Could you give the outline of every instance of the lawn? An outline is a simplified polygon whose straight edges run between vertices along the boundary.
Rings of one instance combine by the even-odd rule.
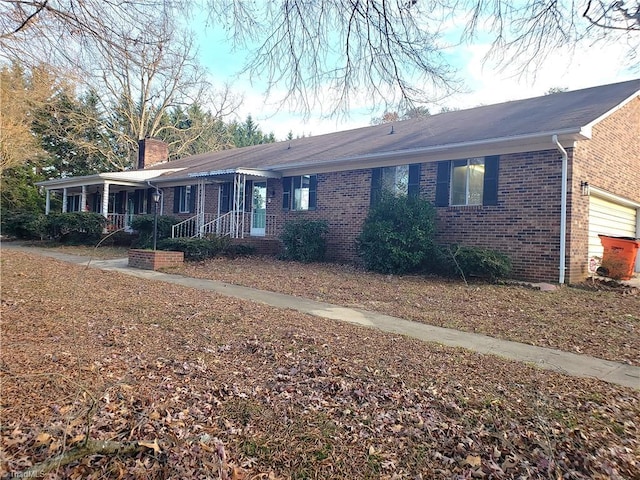
[[[63,263],[22,252],[2,250],[2,329],[1,376],[2,475],[16,474],[57,455],[78,455],[74,461],[53,469],[43,478],[214,478],[227,479],[378,478],[391,479],[518,478],[628,479],[640,476],[639,400],[637,391],[592,380],[574,378],[493,357],[450,348],[173,285]]]
[[[451,281],[420,276],[391,276],[365,272],[352,266],[329,264],[305,264],[281,261],[266,257],[234,258],[217,258],[203,262],[187,264],[174,272],[193,277],[213,279],[260,289],[285,293],[349,307],[361,308],[432,325],[467,331],[539,346],[549,347],[640,366],[640,292],[636,289],[617,289],[595,284],[585,284],[580,288],[564,287],[556,291],[545,292],[519,285],[494,285],[477,282],[467,285],[459,280]]]

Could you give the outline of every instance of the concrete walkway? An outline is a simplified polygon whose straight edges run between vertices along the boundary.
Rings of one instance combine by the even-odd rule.
[[[203,290],[211,291],[227,296],[245,299],[279,308],[291,309],[319,317],[342,321],[403,335],[429,342],[434,342],[449,346],[465,348],[480,353],[494,355],[509,359],[533,364],[541,368],[551,370],[578,377],[593,377],[607,382],[640,390],[640,367],[604,360],[589,356],[570,353],[543,347],[538,347],[494,338],[489,336],[432,326],[365,310],[347,308],[303,298],[234,285],[218,281],[200,279],[152,271],[129,268],[127,259],[104,260],[90,260],[86,257],[66,254],[46,249],[26,247],[17,244],[3,243],[2,248],[18,249],[68,262],[106,270],[115,271],[140,278],[166,282]]]

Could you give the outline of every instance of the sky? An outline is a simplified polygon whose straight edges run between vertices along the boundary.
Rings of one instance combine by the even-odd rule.
[[[451,64],[458,70],[458,77],[463,80],[463,90],[435,104],[427,105],[432,113],[438,113],[442,107],[462,109],[543,95],[551,88],[562,88],[573,90],[599,85],[624,81],[640,77],[640,67],[630,67],[624,56],[628,53],[628,45],[592,45],[585,42],[571,51],[567,49],[556,52],[545,60],[534,72],[522,73],[520,65],[504,69],[499,69],[482,61],[489,48],[488,44],[478,43],[456,47],[447,54]],[[371,106],[363,102],[354,106],[347,118],[322,118],[318,112],[312,112],[308,119],[301,113],[278,110],[277,101],[264,98],[265,86],[258,83],[251,84],[247,76],[237,76],[245,59],[244,52],[232,52],[223,34],[203,25],[198,28],[199,58],[209,71],[213,84],[229,83],[235,93],[242,96],[244,100],[237,113],[237,120],[243,121],[249,113],[264,133],[274,133],[277,140],[284,140],[290,131],[294,137],[316,135],[371,125],[372,117],[381,116],[382,111],[371,112]]]

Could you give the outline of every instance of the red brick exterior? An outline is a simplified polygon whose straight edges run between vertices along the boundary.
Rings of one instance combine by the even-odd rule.
[[[163,251],[159,250],[155,251],[151,250],[135,249],[130,249],[128,252],[128,264],[130,267],[150,270],[157,270],[181,265],[184,260],[184,253],[176,251]]]
[[[559,281],[559,265],[562,156],[556,148],[542,151],[501,155],[499,163],[498,204],[494,206],[437,207],[437,240],[442,243],[453,243],[491,248],[507,254],[513,260],[513,277],[534,281]],[[578,142],[574,148],[568,148],[567,247],[565,279],[569,283],[581,281],[587,276],[588,220],[589,198],[581,195],[580,181],[585,182],[640,203],[640,99],[636,98],[594,126],[592,139]],[[307,211],[290,211],[282,209],[282,181],[277,179],[267,180],[268,201],[266,214],[275,216],[277,236],[286,222],[301,218],[327,220],[329,227],[327,256],[329,261],[346,262],[358,261],[356,241],[370,206],[371,169],[317,174],[317,209]],[[420,186],[421,194],[431,202],[435,202],[436,162],[422,164]],[[206,213],[217,213],[218,184],[206,186]],[[164,214],[188,218],[196,213],[180,215],[173,213],[173,187],[164,189]]]
[[[640,202],[640,98],[636,98],[594,126],[591,140],[579,142],[575,150],[573,160],[570,165],[571,181],[569,189],[574,192],[570,206],[570,221],[568,227],[568,281],[577,282],[587,276],[589,197],[580,195],[580,181],[586,181],[591,185],[636,202]]]
[[[148,167],[164,162],[168,161],[169,156],[168,145],[164,142],[158,139],[152,138],[146,138],[138,141],[139,150],[138,157],[138,169],[142,169]]]

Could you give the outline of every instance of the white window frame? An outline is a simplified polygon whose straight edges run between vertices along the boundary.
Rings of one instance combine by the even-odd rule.
[[[401,165],[389,167],[383,167],[381,171],[381,176],[382,190],[391,194],[396,197],[407,196],[409,189],[409,164]]]
[[[311,175],[303,175],[292,177],[292,210],[297,211],[308,211],[309,207],[311,179]],[[296,181],[300,182],[298,186],[296,186]],[[306,187],[305,184],[305,179],[306,181]]]
[[[484,179],[485,157],[475,157],[461,160],[455,160],[451,161],[450,183],[450,195],[449,204],[452,206],[472,206],[483,205],[484,187]],[[465,167],[464,203],[454,201],[454,183],[456,180],[455,169]],[[472,192],[471,187],[473,170],[472,166],[481,166],[483,171],[482,176],[482,181],[480,187],[479,192]]]
[[[191,195],[193,195],[192,188],[191,184],[186,186],[182,186],[179,190],[179,194],[178,213],[190,213],[191,199]]]

